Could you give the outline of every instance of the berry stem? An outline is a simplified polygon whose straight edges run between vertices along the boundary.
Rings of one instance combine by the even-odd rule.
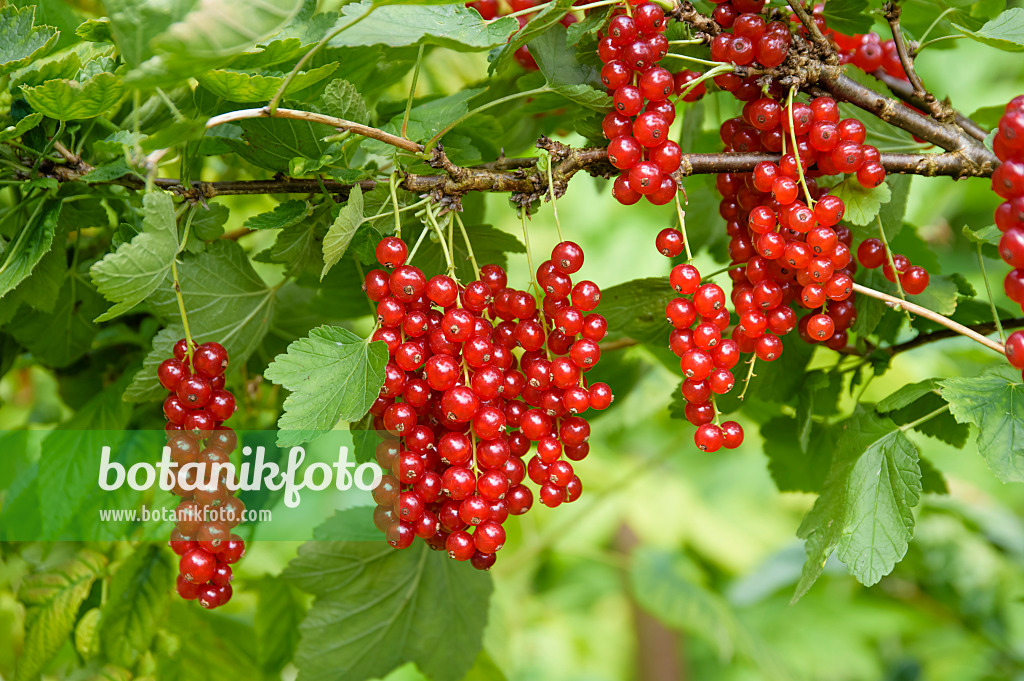
[[[982,252],[982,245],[979,241],[977,245],[977,255],[982,277],[985,284],[988,299],[996,328],[1001,341],[1005,343],[1006,337],[998,312],[995,305],[990,284],[987,273]]]
[[[693,257],[690,249],[688,236],[687,236],[685,224],[685,212],[683,209],[677,193],[674,199],[677,211],[677,214],[680,226],[680,230],[683,236],[684,246],[687,257],[687,262],[691,262]]]
[[[748,372],[744,380],[744,387],[738,399],[742,401],[744,398],[752,378],[755,377],[754,370],[757,358],[755,353],[748,362],[749,366]]]
[[[673,46],[679,46],[694,45],[703,44],[705,41],[701,39],[688,39],[684,40],[672,40],[668,41],[668,45]]]
[[[718,75],[732,72],[734,69],[731,64],[719,64],[688,83],[676,96],[681,99],[694,89],[701,83],[706,80],[713,78]]]
[[[413,247],[410,251],[408,256],[406,259],[406,264],[410,264],[413,258],[424,239],[426,235],[430,230],[429,228],[424,228],[420,233]]]
[[[854,283],[853,290],[857,293],[881,300],[894,309],[903,309],[935,322],[971,339],[1005,356],[1005,349],[1003,345],[992,340],[955,321],[926,308],[879,291]]]
[[[747,267],[747,263],[740,263],[727,266],[714,271],[701,277],[701,282],[704,283],[710,282],[714,277],[727,272],[738,269],[743,269]]]
[[[480,270],[467,231],[459,213],[455,212],[454,215],[455,220],[458,225],[466,246],[469,258],[475,274],[476,279],[480,280]]]
[[[668,53],[664,56],[669,57],[704,65],[717,67],[722,65],[718,62],[675,53]]]
[[[803,189],[807,203],[808,208],[814,209],[814,202],[809,191],[806,181],[801,159],[799,153],[797,142],[797,136],[795,132],[795,125],[793,111],[793,98],[796,88],[790,88],[787,98],[787,104],[788,116],[790,127],[790,135],[793,147],[792,153],[796,161],[798,171],[799,181]]]
[[[395,236],[401,239],[401,220],[400,216],[401,210],[398,199],[396,182],[397,176],[397,172],[393,172],[389,177],[389,189],[394,209],[395,231]],[[404,135],[404,127],[403,129],[403,137]]]
[[[948,403],[943,406],[915,420],[900,426],[899,431],[905,432],[914,428],[942,414],[950,409],[950,405]]]
[[[336,205],[338,202],[334,197],[328,190],[326,186],[320,173],[315,173],[314,176],[322,192],[328,201]]]
[[[561,229],[554,189],[553,171],[552,167],[554,160],[550,152],[547,152],[546,157],[547,159],[546,170],[550,200],[552,206],[555,224],[558,236],[560,242],[564,241]]]
[[[438,240],[446,261],[448,269],[448,275],[457,282],[458,279],[456,275],[455,268],[449,247],[445,237],[444,231],[437,222],[435,214],[431,210],[428,204],[426,213],[428,221],[437,234]]]
[[[184,250],[187,240],[192,220],[196,210],[194,208],[188,212],[183,238],[181,244],[171,264],[172,280],[175,292],[186,341],[186,350],[188,361],[188,365],[190,372],[194,371],[193,362],[193,343],[188,320],[177,268],[177,256]]]
[[[416,90],[418,78],[424,54],[425,47],[425,43],[422,43],[419,48],[414,68],[408,97],[400,131],[400,136],[407,139],[407,128]]]
[[[545,9],[555,3],[553,2],[544,3],[528,8],[507,14],[485,21],[489,24],[505,18],[512,18],[537,13]],[[583,11],[594,8],[622,4],[622,0],[600,0],[600,1],[583,5],[570,7],[571,11]]]
[[[526,207],[521,207],[520,212],[521,220],[524,237],[524,242],[530,278],[530,285],[532,286],[536,284],[535,278],[536,274],[532,261],[532,256],[527,226],[527,211]]]
[[[278,111],[277,106],[293,80],[305,64],[322,48],[331,40],[344,31],[359,23],[370,15],[379,5],[375,2],[362,14],[343,26],[332,31],[325,36],[310,49],[296,64],[286,77],[266,107],[272,117]]]
[[[365,274],[361,263],[358,257],[353,256],[354,261],[360,281],[366,281]],[[368,306],[369,304],[371,318],[376,318],[377,312],[376,308],[372,301],[368,298],[366,299]],[[428,230],[423,230],[424,234]],[[376,331],[376,324],[375,329]]]
[[[892,271],[899,296],[904,301],[907,299],[901,283],[900,274],[896,269],[894,259],[881,221],[880,214],[876,218],[878,226],[881,240],[885,248],[887,261]]]

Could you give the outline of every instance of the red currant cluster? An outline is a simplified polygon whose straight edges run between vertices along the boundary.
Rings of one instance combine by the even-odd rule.
[[[884,276],[892,283],[896,283],[896,273],[898,273],[901,287],[907,293],[914,295],[922,293],[927,287],[929,280],[929,275],[925,268],[918,266],[912,266],[909,259],[905,255],[897,254],[890,254],[881,240],[870,238],[864,240],[857,249],[857,258],[861,265],[869,269],[882,267]]]
[[[851,63],[858,68],[868,73],[872,73],[880,69],[890,76],[902,80],[908,80],[897,51],[895,43],[892,39],[882,41],[878,33],[858,34],[850,36],[829,30],[823,32],[833,40],[838,49],[841,63],[845,64]]]
[[[407,548],[418,535],[434,549],[444,549],[453,560],[470,561],[477,569],[489,569],[505,541],[504,520],[530,510],[534,493],[522,483],[527,476],[540,487],[539,500],[549,508],[578,499],[583,487],[571,464],[588,456],[590,425],[580,415],[589,408],[604,409],[613,401],[609,386],[603,383],[589,384],[584,374],[597,364],[608,323],[593,311],[600,299],[600,289],[590,281],[571,282],[583,264],[584,252],[575,242],[560,242],[537,270],[536,281],[545,294],[540,308],[530,292],[509,288],[505,270],[491,263],[480,268],[480,278],[463,287],[447,275],[426,278],[420,269],[406,264],[407,244],[395,237],[385,237],[376,247],[376,258],[387,270],[370,270],[365,279],[365,292],[377,304],[378,326],[371,339],[387,343],[390,359],[379,397],[371,408],[376,429],[392,435],[377,446],[376,459],[389,472],[372,494],[377,504],[373,520],[394,548]],[[538,446],[528,464],[523,462],[534,442]]]
[[[785,62],[791,42],[791,32],[787,25],[778,21],[767,21],[759,14],[765,3],[761,1],[756,2],[732,0],[718,5],[712,16],[724,30],[713,39],[710,48],[713,61],[731,62],[740,66],[758,65],[765,68],[773,68]],[[756,82],[757,75],[743,78],[730,73],[717,76],[714,81],[725,90],[732,92],[740,101],[751,101],[761,92],[761,87]]]
[[[740,359],[740,346],[735,340],[722,338],[722,332],[730,325],[731,317],[726,307],[725,294],[721,287],[713,283],[701,284],[701,276],[697,268],[690,264],[679,264],[670,273],[670,285],[678,295],[666,305],[666,315],[673,328],[670,338],[670,349],[679,357],[684,379],[681,390],[686,401],[685,414],[688,421],[696,426],[695,443],[701,451],[714,452],[723,446],[732,449],[743,442],[743,428],[733,420],[719,425],[713,394],[726,394],[734,388],[735,379],[731,371]],[[657,235],[656,245],[660,253],[671,258],[682,254],[685,239],[679,230],[667,228]]]
[[[1004,288],[1008,297],[1024,307],[1024,95],[1019,95],[1008,103],[1000,120],[998,130],[993,139],[993,150],[1002,163],[994,172],[992,178],[992,189],[1005,201],[995,210],[995,224],[1003,233],[999,243],[999,254],[1013,268],[1004,279]],[[1024,368],[1024,331],[1015,331],[1006,339],[1006,356],[1012,365],[1018,368]]]
[[[476,1],[464,3],[466,7],[476,9],[483,19],[491,20],[509,13],[527,11],[541,4],[542,0],[510,0],[507,4],[496,0],[474,0]],[[525,70],[538,70],[538,66],[527,45],[523,45],[514,52],[514,58]],[[578,21],[577,16],[570,12],[565,14],[559,23],[567,27]],[[531,13],[514,17],[518,20],[521,30],[535,14]],[[576,0],[575,5],[585,4],[587,0]]]
[[[162,386],[171,392],[163,406],[168,422],[165,427],[171,458],[180,470],[187,464],[203,464],[208,473],[215,464],[226,464],[238,441],[232,428],[222,425],[236,410],[235,397],[224,388],[228,354],[221,344],[210,342],[192,348],[191,356],[186,340],[181,339],[173,347],[174,358],[165,360],[158,368],[158,377]],[[227,486],[227,473],[222,468],[219,477],[199,480],[194,468],[187,470],[185,483],[194,489],[184,489],[176,478],[173,492],[183,499],[175,511],[176,523],[169,544],[180,558],[177,593],[186,600],[198,600],[204,608],[211,609],[227,603],[232,595],[232,565],[244,555],[245,545],[242,539],[230,532],[243,518],[244,505]]]
[[[680,145],[669,139],[669,129],[675,118],[675,107],[669,96],[694,79],[685,73],[675,75],[655,64],[667,54],[668,42],[664,34],[665,12],[655,3],[645,2],[631,9],[631,14],[617,13],[609,22],[607,33],[599,42],[599,56],[604,65],[600,75],[613,100],[613,110],[603,119],[603,132],[609,140],[608,161],[621,172],[614,183],[612,195],[623,205],[635,204],[643,195],[654,205],[664,205],[675,197],[677,186],[672,174],[679,169],[681,157]],[[703,94],[694,94],[701,85],[692,87],[689,102]]]

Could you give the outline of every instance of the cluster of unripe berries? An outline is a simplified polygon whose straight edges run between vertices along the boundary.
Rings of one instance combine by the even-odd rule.
[[[603,133],[609,139],[608,160],[620,173],[613,185],[613,195],[621,204],[630,205],[645,197],[656,206],[666,204],[675,197],[677,186],[673,174],[679,169],[681,157],[680,145],[669,139],[669,129],[675,118],[675,106],[669,97],[683,91],[693,78],[686,72],[674,74],[656,64],[667,54],[668,42],[664,35],[665,23],[664,11],[657,4],[646,2],[633,8],[631,14],[617,13],[609,22],[606,35],[599,41],[599,55],[603,65],[600,76],[612,97],[613,109],[603,120]],[[701,84],[689,92],[690,101],[704,93]]]
[[[1024,307],[1024,95],[1019,95],[1010,101],[1006,106],[993,139],[993,149],[1001,164],[992,174],[992,189],[1005,201],[995,210],[995,222],[999,230],[1003,233],[998,246],[1001,258],[1013,268],[1004,278],[1004,289],[1010,299]],[[1006,356],[1013,366],[1024,369],[1024,331],[1015,331],[1006,340]]]
[[[234,430],[221,424],[235,412],[235,397],[224,388],[228,354],[221,344],[209,342],[190,349],[184,338],[173,346],[174,357],[160,363],[157,374],[160,384],[171,393],[164,402],[165,428],[171,458],[180,472],[187,464],[201,464],[206,476],[200,481],[195,467],[187,469],[185,482],[195,489],[183,489],[176,476],[173,492],[182,499],[175,512],[176,524],[168,544],[180,558],[176,587],[179,595],[186,600],[198,600],[204,608],[212,609],[227,603],[232,595],[232,565],[245,554],[245,543],[232,531],[243,518],[244,505],[227,486],[227,471],[214,465],[226,464],[237,443]]]
[[[588,409],[605,409],[613,399],[608,384],[587,382],[585,374],[598,363],[607,322],[593,311],[600,299],[600,289],[589,280],[573,284],[571,276],[581,268],[585,254],[577,244],[567,241],[555,245],[550,258],[538,266],[535,283],[544,291],[541,305],[530,292],[509,288],[506,271],[494,264],[481,266],[478,279],[464,286],[445,274],[427,279],[421,270],[405,263],[409,253],[404,241],[388,236],[378,243],[375,255],[384,268],[367,273],[364,286],[369,298],[377,304],[378,327],[371,340],[386,342],[389,354],[384,384],[372,409],[374,428],[388,435],[376,448],[377,463],[388,472],[372,494],[377,504],[373,521],[394,548],[407,548],[417,536],[456,560],[469,561],[478,569],[490,569],[505,541],[504,521],[511,515],[523,515],[533,506],[534,494],[524,483],[526,477],[539,486],[539,501],[550,508],[579,499],[583,487],[572,465],[588,456],[590,425],[581,415]]]
[[[701,284],[701,276],[697,268],[690,264],[679,264],[672,269],[669,281],[677,296],[666,305],[666,315],[673,328],[670,337],[670,348],[679,359],[684,379],[681,389],[687,403],[684,413],[688,421],[697,427],[694,438],[696,446],[703,451],[714,452],[723,447],[733,449],[742,443],[744,434],[741,425],[732,420],[720,424],[712,396],[729,393],[735,385],[735,379],[731,371],[740,359],[740,346],[735,340],[721,337],[732,321],[726,306],[726,297],[722,288],[714,283]],[[658,235],[655,242],[660,253],[671,258],[681,254],[685,246],[682,233],[668,227]]]

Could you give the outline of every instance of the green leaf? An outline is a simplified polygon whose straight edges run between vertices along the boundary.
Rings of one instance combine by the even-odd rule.
[[[72,633],[79,609],[91,590],[92,584],[104,571],[107,561],[104,556],[89,549],[83,549],[72,559],[55,568],[27,576],[18,591],[18,598],[26,606],[25,623],[25,638],[14,679],[18,681],[27,681],[38,677],[45,666],[67,641]]]
[[[106,306],[105,301],[86,283],[76,283],[72,276],[65,278],[52,311],[31,310],[18,315],[18,323],[11,328],[10,333],[41,363],[54,368],[67,367],[88,351],[99,330],[93,320]]]
[[[169,281],[170,271],[179,248],[173,202],[169,194],[162,192],[153,192],[145,195],[143,201],[144,209],[143,230],[129,242],[121,244],[114,253],[109,253],[90,268],[90,275],[98,291],[115,305],[97,318],[97,322],[109,321],[127,312],[147,298],[159,287]]]
[[[124,86],[120,78],[110,73],[100,73],[82,82],[63,79],[51,80],[34,87],[22,87],[22,93],[30,105],[37,111],[51,118],[64,121],[93,118],[106,112],[119,102],[124,92]]]
[[[97,19],[88,19],[77,27],[75,33],[81,38],[86,41],[97,42],[113,42],[113,36],[110,23],[110,19],[106,17],[102,17]]]
[[[883,204],[879,210],[878,216],[887,239],[892,240],[899,236],[903,227],[912,176],[896,174],[888,176],[885,183],[889,188],[892,196],[891,200]],[[867,236],[877,236],[877,223],[874,230],[869,226],[854,233],[863,232]]]
[[[31,113],[12,125],[8,126],[0,131],[0,142],[6,141],[20,137],[25,133],[39,125],[43,118],[43,115],[39,113]]]
[[[236,102],[267,102],[273,97],[285,80],[285,76],[271,76],[221,69],[211,70],[196,76],[199,84],[217,96],[227,101]],[[298,72],[288,87],[285,94],[300,91],[326,79],[337,69],[338,65],[333,62],[311,70]]]
[[[993,245],[997,247],[1002,235],[1002,233],[996,225],[992,224],[979,230],[972,230],[967,225],[963,225],[962,232],[969,241],[976,243]]]
[[[864,188],[854,179],[852,178],[839,183],[829,193],[839,197],[844,201],[846,208],[844,220],[855,225],[863,226],[868,224],[876,218],[883,204],[889,202],[892,197],[889,187],[885,183],[873,189]]]
[[[923,396],[939,389],[940,385],[939,379],[932,378],[915,383],[905,385],[877,403],[876,410],[881,413],[885,413],[903,408],[912,404]]]
[[[794,436],[798,431],[798,421],[787,417],[776,417],[761,425],[761,435],[764,441],[763,450],[768,460],[768,468],[779,491],[820,492],[828,472],[835,443],[832,429],[813,421],[807,429],[809,443],[806,451],[802,446],[799,438]]]
[[[575,85],[557,85],[552,87],[551,91],[561,95],[572,101],[585,107],[596,111],[605,112],[609,110],[611,105],[611,97],[591,86],[583,84]]]
[[[0,298],[2,298],[15,288],[20,282],[27,278],[46,253],[50,250],[54,239],[61,210],[62,203],[56,202],[43,208],[40,217],[21,228],[27,232],[19,237],[5,254],[5,258],[0,267]]]
[[[640,341],[654,345],[666,343],[672,328],[666,320],[666,306],[676,295],[669,283],[667,277],[638,279],[621,284],[603,290],[600,303],[595,311],[605,317],[609,324],[609,328]]]
[[[891,420],[859,406],[838,436],[833,461],[822,493],[798,529],[798,536],[806,540],[807,561],[794,598],[798,598],[807,592],[820,573],[827,557],[837,548],[839,557],[861,583],[871,586],[889,573],[906,552],[914,527],[913,507],[920,501],[921,475],[916,448]]]
[[[254,625],[258,654],[258,664],[268,678],[277,676],[281,671],[293,658],[299,641],[299,627],[304,618],[306,611],[300,596],[293,587],[284,580],[274,577],[267,577],[256,583],[257,604],[254,620]]]
[[[979,451],[997,477],[1004,482],[1015,482],[1024,481],[1024,388],[1019,371],[1007,365],[999,365],[978,376],[943,379],[940,383],[942,396],[950,405],[951,412],[959,423],[969,423],[978,427],[977,445]]]
[[[100,640],[103,651],[111,662],[129,668],[149,649],[157,629],[165,620],[176,567],[171,561],[167,551],[156,544],[141,544],[118,568],[110,584],[109,596],[101,611]]]
[[[35,6],[21,8],[11,5],[0,7],[0,76],[3,76],[25,65],[49,51],[55,44],[58,38],[58,31],[50,26],[34,26]]]
[[[224,138],[223,142],[243,158],[256,165],[276,172],[289,173],[292,159],[297,157],[316,160],[327,152],[329,144],[322,142],[322,138],[335,134],[335,128],[322,124],[286,119],[253,119],[238,122],[243,131],[242,140]]]
[[[291,226],[309,216],[309,205],[305,201],[294,199],[279,204],[271,211],[265,212],[249,218],[244,223],[244,227],[254,230],[273,229],[283,229]]]
[[[50,250],[40,261],[31,274],[14,289],[4,300],[4,304],[0,308],[0,325],[5,324],[14,317],[19,305],[24,304],[36,310],[48,313],[53,311],[64,284],[68,268],[65,250],[58,247]]]
[[[117,435],[127,427],[132,411],[131,406],[122,400],[123,389],[129,378],[130,371],[88,400],[72,417],[50,433],[44,442],[38,477],[40,501],[46,511],[42,516],[43,529],[49,537],[63,537],[64,530],[70,526],[80,530],[98,522],[98,518],[79,517],[80,507],[97,499],[95,460],[88,456],[82,456],[83,452],[100,452],[103,446],[110,446],[113,452],[121,445]],[[87,536],[80,533],[72,538]]]
[[[178,269],[182,295],[188,309],[190,330],[197,342],[215,340],[227,348],[233,366],[243,365],[250,355],[260,346],[273,318],[276,288],[266,285],[253,269],[244,250],[232,240],[215,240],[202,253],[181,255]],[[167,357],[174,343],[184,335],[180,324],[177,298],[169,286],[153,291],[149,299],[150,309],[158,316],[174,322],[154,337],[153,347],[125,394],[125,399],[131,401],[161,399],[165,392],[156,378],[156,367]]]
[[[604,7],[602,8],[595,8],[587,12],[587,16],[581,21],[576,22],[567,27],[566,36],[568,45],[577,45],[584,36],[595,36],[604,26],[607,19],[607,15],[611,8]]]
[[[377,397],[384,380],[384,370],[388,357],[386,345],[381,342],[369,342],[342,328],[323,326],[310,332],[309,336],[291,343],[286,354],[278,356],[265,370],[264,377],[292,391],[283,404],[283,412],[278,422],[278,443],[281,448],[308,441],[319,431],[331,430],[339,420],[355,421],[364,415]]]
[[[108,163],[100,165],[96,167],[81,177],[80,179],[87,184],[103,183],[118,179],[127,175],[132,175],[136,178],[142,180],[136,171],[127,164],[126,160],[122,157]]]
[[[224,232],[224,226],[229,217],[229,210],[225,204],[210,203],[204,208],[199,209],[194,215],[191,225],[192,234],[200,241],[212,241],[220,237]]]
[[[320,276],[321,280],[325,277],[332,267],[344,256],[355,233],[363,221],[363,199],[360,185],[355,185],[352,189],[347,202],[331,225],[323,241],[323,255],[324,265]]]
[[[315,541],[336,541],[354,542],[361,541],[379,543],[382,536],[381,532],[374,526],[370,509],[364,506],[357,506],[338,511],[314,529],[313,537]],[[375,441],[371,447],[375,447],[380,440],[375,431],[369,430],[362,430]],[[355,430],[356,424],[351,424],[351,430]],[[354,442],[358,441],[354,432]],[[368,422],[372,423],[372,415]]]
[[[367,18],[355,25],[354,21],[372,7],[369,0],[345,5],[335,28],[352,25],[327,43],[332,47],[383,45],[397,47],[431,44],[459,51],[480,51],[504,44],[520,24],[513,18],[503,18],[490,22],[484,21],[478,12],[461,4],[441,5],[389,5],[375,8]]]
[[[966,35],[977,41],[1004,51],[1011,52],[1024,51],[1024,9],[1014,7],[1003,12],[999,16],[986,23],[977,31],[973,31],[961,25],[954,24],[952,25]]]
[[[469,671],[482,647],[482,638],[492,586],[490,575],[457,562],[419,542],[406,550],[396,552],[383,541],[371,542],[308,542],[285,571],[286,578],[318,597],[300,629],[302,635],[295,661],[303,681],[335,680],[360,681],[383,676],[406,662],[412,662],[433,681],[459,681]]]
[[[526,25],[515,33],[511,40],[497,52],[496,56],[492,53],[492,60],[488,70],[490,74],[502,74],[511,64],[514,58],[514,54],[518,49],[558,24],[572,6],[573,0],[556,0],[543,7],[541,11],[534,15]],[[509,33],[510,35],[518,26],[518,22]]]
[[[368,107],[355,85],[344,79],[334,79],[327,85],[319,100],[319,111],[325,114],[363,124],[369,123],[370,119]]]
[[[237,618],[203,610],[192,603],[173,597],[166,619],[166,627],[161,633],[162,644],[154,647],[159,681],[219,681],[225,679],[262,679],[261,671],[257,664],[257,641],[253,627]]]
[[[830,29],[849,35],[869,33],[873,24],[872,18],[869,12],[869,3],[865,0],[830,0],[824,7],[822,14]]]
[[[153,39],[153,45],[159,50],[193,59],[221,58],[231,56],[251,48],[276,33],[287,25],[302,7],[302,0],[261,0],[254,2],[243,0],[219,0],[215,3],[200,2],[181,20],[171,25],[164,34]]]

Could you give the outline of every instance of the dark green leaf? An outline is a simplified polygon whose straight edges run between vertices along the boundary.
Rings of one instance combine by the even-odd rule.
[[[324,265],[320,276],[322,280],[329,271],[345,254],[354,235],[363,221],[363,197],[359,185],[354,185],[347,202],[340,210],[328,230],[323,242],[323,257]]]
[[[182,255],[178,267],[182,295],[188,310],[191,334],[199,343],[214,339],[228,350],[233,365],[241,365],[260,346],[273,317],[275,288],[267,286],[253,269],[243,249],[235,242],[228,240],[216,240],[201,253]],[[154,337],[152,351],[147,355],[142,368],[126,391],[124,398],[135,402],[161,398],[165,392],[157,380],[156,367],[168,356],[174,342],[184,335],[179,319],[177,298],[170,286],[155,290],[149,300],[152,310],[163,319],[173,320],[169,326]]]
[[[946,379],[940,382],[942,396],[950,405],[951,412],[958,422],[973,424],[979,428],[977,440],[978,450],[998,478],[1006,483],[1024,481],[1024,388],[1019,371],[1007,365],[1000,365],[978,376]]]
[[[917,450],[891,420],[859,407],[842,432],[837,434],[837,444],[824,490],[800,526],[797,535],[806,540],[807,561],[795,595],[796,599],[807,592],[820,573],[827,557],[838,547],[838,556],[861,583],[871,586],[888,574],[905,553],[914,528],[913,508],[920,501],[921,477]]]
[[[0,265],[0,299],[5,296],[30,275],[32,271],[52,246],[56,232],[62,204],[58,202],[44,207],[36,219],[21,228],[28,232],[18,238],[13,247],[7,250],[3,261]]]
[[[305,201],[294,199],[278,204],[273,210],[251,217],[244,222],[245,227],[252,230],[273,229],[283,229],[293,225],[309,216],[310,207]]]
[[[508,262],[507,253],[526,253],[525,246],[513,235],[489,225],[467,225],[466,229],[478,264],[493,263],[505,268]],[[416,263],[428,277],[447,272],[447,265],[440,245],[432,239],[432,235],[427,235],[416,256]],[[463,281],[472,281],[476,278],[465,244],[457,227],[455,227],[452,257],[457,276]],[[415,243],[412,239],[407,243]]]
[[[353,25],[330,40],[331,47],[383,45],[397,47],[425,44],[437,45],[460,51],[478,51],[504,44],[518,27],[518,22],[512,17],[486,23],[477,11],[459,4],[447,5],[389,5],[375,8],[368,17],[357,24],[353,22],[371,7],[371,0],[345,5],[336,27],[348,24]]]
[[[434,681],[459,681],[472,666],[482,647],[482,637],[492,585],[489,575],[452,560],[418,542],[407,550],[395,551],[382,540],[374,542],[311,542],[304,545],[285,573],[286,578],[318,597],[301,627],[302,635],[295,661],[301,677],[307,681],[332,680],[361,681],[382,676],[406,662],[412,662]]]
[[[1005,11],[995,18],[985,24],[978,31],[973,31],[963,26],[954,24],[956,28],[966,35],[977,41],[1004,51],[1011,52],[1024,51],[1024,9],[1014,7]]]
[[[316,160],[326,153],[329,145],[323,142],[322,138],[335,134],[335,129],[326,125],[304,121],[281,119],[253,119],[238,122],[243,129],[242,140],[225,138],[223,142],[243,158],[258,166],[277,172],[289,173],[292,159],[297,158]]]
[[[608,322],[609,328],[642,342],[653,344],[665,344],[672,329],[666,319],[665,307],[676,295],[668,282],[668,277],[638,279],[603,290],[600,303],[595,312],[603,315]]]
[[[89,349],[99,330],[93,319],[105,309],[107,303],[85,282],[76,282],[75,277],[66,277],[52,311],[31,310],[18,315],[18,323],[11,328],[10,332],[39,362],[54,368],[66,367],[79,359]]]
[[[869,3],[865,0],[831,0],[823,7],[822,16],[827,22],[829,29],[849,35],[869,33],[874,22],[869,12]]]
[[[492,59],[489,69],[490,74],[502,74],[512,63],[515,51],[553,27],[557,26],[566,13],[573,4],[573,0],[555,0],[531,18],[529,22],[521,29],[517,31],[507,45],[496,51],[496,55],[492,53]],[[518,26],[518,22],[515,26],[507,25],[510,35]]]
[[[817,422],[812,422],[805,429],[809,436],[809,444],[805,451],[796,435],[799,424],[794,418],[777,417],[766,422],[761,428],[761,435],[764,440],[764,453],[768,460],[768,467],[779,491],[820,492],[828,472],[835,443],[832,429]]]
[[[277,676],[294,656],[299,640],[299,627],[306,613],[302,600],[294,588],[281,578],[267,577],[256,583],[257,603],[254,624],[257,645],[259,666],[268,677]]]
[[[268,102],[276,93],[284,82],[285,76],[272,76],[260,74],[252,74],[235,70],[219,69],[205,72],[196,76],[200,85],[224,100],[236,102]],[[298,72],[289,84],[285,94],[297,92],[322,81],[330,76],[337,68],[338,64],[326,64],[318,68]]]

